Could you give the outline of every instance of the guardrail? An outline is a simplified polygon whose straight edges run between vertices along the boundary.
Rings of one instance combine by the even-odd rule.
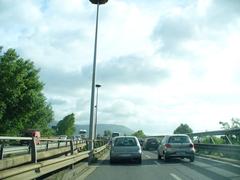
[[[89,155],[90,151],[86,151],[74,154],[73,154],[69,156],[52,159],[26,165],[21,166],[16,168],[7,169],[7,170],[0,171],[0,179],[7,179],[11,180],[20,179],[33,179],[44,175],[49,173],[67,166],[70,166],[72,169],[74,166],[74,164],[80,161],[89,157]],[[107,146],[108,145],[104,145],[100,147],[95,149],[93,153],[96,155],[106,150]]]
[[[84,144],[84,142],[86,146],[86,142],[82,140],[72,141],[74,140],[69,139],[65,140],[61,139],[38,139],[39,142],[39,140],[42,142],[41,145],[36,145],[36,139],[34,136],[33,138],[29,137],[16,137],[0,136],[1,147],[0,150],[0,160],[2,160],[3,159],[5,155],[15,155],[27,153],[30,153],[32,157],[32,162],[35,162],[36,156],[37,151],[47,151],[51,149],[63,147],[67,147],[69,146],[71,151],[74,151],[74,145],[76,148],[78,144]],[[18,141],[27,141],[27,146],[22,146],[6,147],[7,141],[13,141],[11,140]]]
[[[209,137],[212,143],[215,144],[214,139],[211,137],[221,135],[225,137],[226,141],[226,143],[231,144],[233,144],[232,140],[232,136],[235,135],[240,136],[240,128],[236,128],[234,129],[223,130],[211,131],[200,132],[194,133],[190,133],[188,134],[191,138],[196,137],[199,142],[201,141],[201,137]],[[240,137],[239,140],[240,142]]]
[[[233,144],[233,137],[235,137],[235,139],[240,138],[240,128],[235,128],[237,129],[221,130],[215,131],[211,131],[192,133],[188,134],[193,140],[195,136],[196,138],[194,143],[196,151],[201,154],[209,154],[218,155],[216,156],[231,158],[236,159],[240,159],[240,144]],[[214,136],[220,136],[225,140],[226,144],[216,144],[215,139],[214,141]],[[208,138],[210,138],[209,139],[211,143],[207,143],[207,144],[202,142],[202,138],[205,139],[202,137]]]
[[[64,140],[62,139],[39,139],[42,145],[36,145],[36,139],[28,137],[14,137],[0,136],[0,142],[6,142],[1,144],[0,155],[1,155],[0,166],[0,179],[9,177],[13,177],[17,179],[27,173],[31,173],[28,177],[35,178],[52,171],[69,165],[69,162],[73,167],[73,164],[81,160],[89,157],[89,151],[86,151],[88,143],[87,141],[74,141],[71,139]],[[99,141],[94,141],[94,145],[95,149],[92,153],[97,156],[98,155],[105,151],[107,142],[102,140],[97,140]],[[28,146],[20,147],[13,147],[15,148],[10,150],[4,145],[9,141],[13,141],[11,140],[18,141],[29,141]],[[41,173],[37,173],[39,168],[44,172]],[[6,157],[6,155],[11,155],[10,157]],[[34,171],[30,172],[35,168],[36,167]]]
[[[236,159],[240,159],[240,145],[235,145],[219,144],[220,145],[212,144],[194,144],[196,149],[198,153],[210,154],[214,154],[218,153],[219,156],[232,158]]]

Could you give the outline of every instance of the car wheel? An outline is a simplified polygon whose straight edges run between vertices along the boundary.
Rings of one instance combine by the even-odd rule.
[[[190,162],[194,162],[194,158],[195,160],[194,156],[191,156],[190,158]]]
[[[168,162],[169,158],[170,157],[167,157],[164,153],[164,157],[163,155],[164,159],[165,160],[163,161]]]
[[[115,161],[111,158],[110,159],[110,164],[114,164]]]
[[[140,157],[137,161],[138,164],[142,164],[142,158]]]

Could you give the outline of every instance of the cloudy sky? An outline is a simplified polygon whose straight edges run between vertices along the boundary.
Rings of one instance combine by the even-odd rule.
[[[156,134],[171,133],[181,123],[186,123],[195,131],[216,130],[220,129],[219,121],[228,121],[233,117],[240,117],[240,0],[150,0],[146,1],[132,0],[110,0],[107,4],[100,6],[98,49],[97,58],[97,82],[103,86],[99,89],[99,101],[98,122],[125,125],[134,130],[142,129],[148,134]],[[4,51],[8,48],[15,48],[22,57],[33,60],[37,67],[41,69],[40,76],[45,85],[44,92],[48,100],[52,104],[56,121],[72,112],[76,114],[77,123],[85,124],[89,123],[89,119],[94,39],[96,7],[87,0],[23,0],[0,0],[0,45],[4,46]]]

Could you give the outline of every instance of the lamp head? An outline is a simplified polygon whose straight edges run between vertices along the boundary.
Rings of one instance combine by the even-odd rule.
[[[91,3],[96,4],[100,4],[98,5],[104,4],[108,2],[108,0],[90,0]]]

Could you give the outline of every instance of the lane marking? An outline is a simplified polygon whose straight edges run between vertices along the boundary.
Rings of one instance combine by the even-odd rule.
[[[147,157],[148,159],[152,158],[148,155],[145,155],[145,157]]]
[[[174,179],[178,180],[182,180],[182,179],[173,173],[170,173],[170,174]]]
[[[156,161],[153,162],[157,165],[160,165],[160,163]]]

